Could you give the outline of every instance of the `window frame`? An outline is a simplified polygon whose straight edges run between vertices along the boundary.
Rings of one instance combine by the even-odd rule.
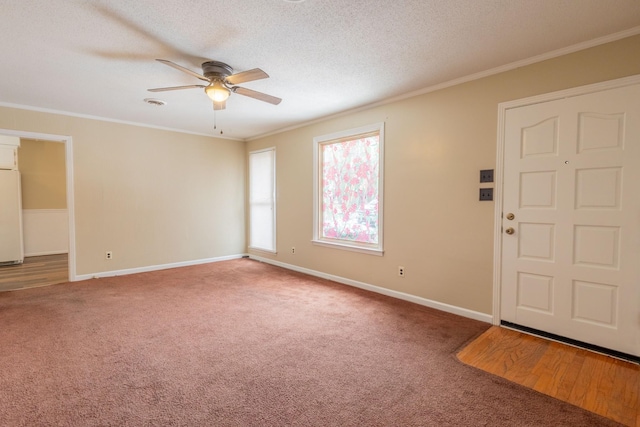
[[[277,215],[276,190],[277,186],[276,181],[276,147],[269,147],[267,148],[251,151],[248,154],[247,160],[248,184],[247,200],[249,209],[248,222],[248,249],[253,250],[277,254],[277,232],[276,223]],[[251,156],[255,154],[265,153],[266,152],[272,152],[272,180],[271,197],[270,201],[273,214],[272,223],[272,245],[273,249],[259,247],[252,245],[252,230],[251,226],[252,222],[252,211],[251,182],[252,178],[251,167]]]
[[[384,121],[316,137],[313,140],[313,231],[312,244],[322,246],[380,256],[384,254],[383,238],[384,208]],[[348,140],[352,137],[356,138],[360,135],[374,133],[377,132],[379,137],[378,182],[378,244],[365,243],[327,238],[321,236],[322,215],[320,211],[322,204],[322,164],[321,146]]]

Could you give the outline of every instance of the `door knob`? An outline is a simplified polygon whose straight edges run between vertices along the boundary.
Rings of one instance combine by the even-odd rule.
[[[505,233],[511,235],[515,233],[515,232],[514,228],[510,227],[505,230]]]
[[[515,216],[513,213],[509,213],[506,215],[506,219],[508,220],[512,220],[516,217]]]

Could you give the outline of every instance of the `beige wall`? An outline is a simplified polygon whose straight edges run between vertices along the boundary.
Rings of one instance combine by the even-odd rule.
[[[244,215],[244,143],[240,142],[47,113],[0,107],[0,128],[58,135],[70,135],[73,139],[73,154],[77,275],[242,254],[245,250]],[[106,250],[113,251],[114,260],[105,260]]]
[[[18,150],[19,168],[21,174],[22,190],[22,209],[66,209],[66,183],[65,150],[64,144],[57,142],[25,139],[21,139],[21,144]]]
[[[277,159],[277,256],[255,251],[256,255],[488,314],[492,312],[492,278],[494,202],[478,202],[479,170],[495,168],[498,103],[530,96],[640,73],[640,35],[427,94],[343,116],[246,143],[248,151],[275,146]],[[385,121],[385,184],[384,228],[385,255],[380,257],[312,245],[312,137],[378,122]],[[396,276],[399,264],[406,268],[406,278]],[[289,252],[292,246],[296,247],[295,256]]]

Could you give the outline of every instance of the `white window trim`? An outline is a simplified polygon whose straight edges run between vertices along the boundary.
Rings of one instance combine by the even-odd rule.
[[[325,135],[314,137],[313,142],[313,234],[312,243],[315,245],[369,254],[372,255],[383,256],[384,252],[383,239],[384,234],[383,229],[384,220],[383,216],[384,208],[384,122],[379,122],[373,124]],[[325,142],[333,140],[366,133],[375,132],[379,132],[379,168],[378,201],[379,210],[378,215],[378,245],[371,245],[354,243],[324,239],[320,237],[320,222],[319,208],[321,205],[321,196],[319,176],[320,168],[320,145]]]
[[[276,209],[277,205],[276,200],[276,190],[277,186],[276,179],[277,179],[276,172],[276,147],[271,147],[258,150],[250,151],[246,161],[249,166],[250,161],[249,160],[251,154],[256,154],[271,151],[273,152],[273,189],[272,198],[273,220],[273,250],[254,246],[248,245],[248,249],[255,251],[259,251],[273,254],[277,254],[277,235],[276,222],[277,214]],[[248,199],[249,211],[249,215],[251,215],[251,204],[250,193]],[[249,239],[251,239],[251,220],[249,220]],[[251,172],[248,166],[249,177],[249,181],[246,185],[250,186]]]

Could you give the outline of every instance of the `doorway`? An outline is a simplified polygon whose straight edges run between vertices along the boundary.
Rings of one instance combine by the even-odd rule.
[[[64,144],[64,165],[66,210],[39,210],[25,211],[30,214],[29,220],[37,224],[45,214],[45,222],[53,222],[62,225],[53,232],[63,229],[63,236],[57,236],[58,240],[67,238],[68,246],[67,254],[48,254],[46,250],[26,259],[24,264],[0,270],[0,280],[2,284],[2,290],[46,285],[51,283],[64,281],[64,276],[69,281],[75,281],[76,275],[75,230],[73,164],[73,155],[72,138],[68,136],[55,135],[4,129],[0,129],[0,135],[17,137],[23,140],[29,140]],[[47,233],[36,232],[31,235],[37,237]],[[48,277],[40,273],[46,271]],[[15,287],[11,287],[13,282],[17,283]],[[52,236],[44,236],[45,240]]]
[[[637,320],[640,273],[637,258],[640,229],[637,219],[640,206],[640,76],[613,81],[500,105],[499,174],[501,193],[496,204],[496,279],[494,283],[494,323],[505,323],[564,339],[634,356],[640,356],[640,338]]]

